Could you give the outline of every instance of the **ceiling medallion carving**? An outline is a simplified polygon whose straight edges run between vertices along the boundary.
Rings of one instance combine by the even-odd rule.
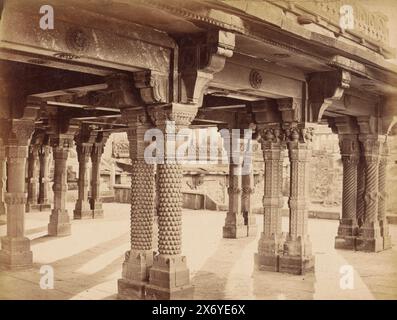
[[[263,79],[261,75],[258,70],[252,69],[249,76],[249,81],[251,86],[256,89],[260,88],[260,87],[262,83]]]
[[[67,31],[66,38],[66,43],[68,47],[72,50],[79,52],[84,52],[85,50],[86,52],[89,47],[90,43],[88,35],[81,29],[71,29]]]

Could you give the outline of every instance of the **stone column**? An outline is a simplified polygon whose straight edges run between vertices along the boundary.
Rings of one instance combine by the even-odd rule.
[[[257,229],[255,216],[254,216],[251,204],[252,200],[252,196],[254,192],[254,172],[251,164],[251,169],[249,173],[242,175],[242,206],[241,208],[244,220],[244,223],[247,227],[247,236],[252,236],[256,235],[256,229]]]
[[[365,166],[365,180],[364,203],[364,223],[359,230],[359,235],[356,241],[356,250],[360,251],[375,252],[383,250],[383,240],[380,229],[378,217],[379,179],[379,170],[381,146],[383,142],[381,137],[375,134],[360,134],[359,139],[362,144],[364,154]]]
[[[264,190],[263,203],[264,213],[263,230],[258,245],[258,252],[255,256],[255,261],[260,270],[279,271],[279,256],[282,251],[284,241],[282,233],[282,219],[281,212],[283,205],[282,185],[283,183],[283,165],[285,145],[282,141],[280,125],[266,127],[260,130],[264,164]]]
[[[77,148],[77,152],[79,167],[78,192],[78,197],[75,208],[74,213],[74,219],[89,219],[93,217],[91,208],[88,197],[89,178],[88,163],[91,155],[93,144],[89,143],[81,142],[76,139]]]
[[[131,185],[131,214],[130,218],[131,228],[131,232],[130,236],[131,246],[130,250],[126,252],[125,259],[123,264],[122,277],[118,282],[118,293],[121,298],[130,299],[141,299],[145,298],[145,288],[149,280],[149,271],[153,264],[153,228],[155,201],[155,164],[146,162],[144,158],[144,151],[148,144],[144,140],[144,133],[152,126],[146,116],[145,111],[129,110],[124,110],[123,114],[128,120],[128,136],[130,147],[130,155],[132,168]]]
[[[5,149],[4,145],[0,145],[0,215],[5,217],[6,213],[6,206],[4,200],[4,196],[6,185],[6,158]]]
[[[101,161],[104,150],[104,147],[109,136],[109,133],[100,133],[97,138],[97,141],[93,145],[91,157],[92,165],[91,188],[91,196],[90,201],[91,209],[93,214],[93,218],[103,218],[104,214],[102,207],[102,201],[100,195],[100,181],[101,183],[100,177]],[[113,185],[113,182],[110,183]],[[112,174],[111,177],[112,180]]]
[[[1,238],[0,265],[6,268],[15,269],[29,267],[32,265],[32,253],[30,249],[30,240],[24,236],[24,218],[27,196],[25,189],[25,181],[26,163],[28,155],[29,142],[34,129],[34,121],[26,120],[12,120],[11,125],[11,131],[6,143],[7,169],[7,192],[5,195],[5,200],[7,208],[7,232],[6,236]]]
[[[191,105],[177,104],[173,103],[164,107],[155,107],[150,110],[150,114],[157,127],[164,133],[165,153],[164,163],[158,164],[157,169],[159,188],[159,197],[158,220],[159,231],[158,236],[158,247],[159,253],[154,259],[153,266],[150,270],[149,284],[146,288],[146,293],[148,298],[160,299],[192,299],[193,288],[190,284],[189,270],[186,263],[186,258],[181,255],[182,235],[182,182],[183,174],[181,164],[173,158],[172,150],[175,151],[178,147],[181,141],[177,141],[175,135],[179,130],[187,127],[193,120],[197,112],[197,106]]]
[[[38,205],[38,201],[39,191],[38,187],[39,179],[39,145],[32,145],[29,147],[28,166],[27,189],[28,193],[26,209],[26,212],[39,208]]]
[[[51,236],[66,236],[71,234],[71,227],[69,215],[66,208],[66,200],[68,187],[67,182],[67,161],[70,149],[73,145],[74,133],[70,133],[68,134],[58,134],[50,137],[50,141],[53,149],[54,165],[54,181],[53,185],[54,197],[54,206],[50,217],[50,221],[48,225],[48,234]]]
[[[47,145],[42,145],[39,149],[40,172],[39,175],[39,193],[38,202],[40,206],[40,210],[42,211],[51,209],[51,205],[49,201],[48,195],[49,185],[50,180],[49,177],[50,159],[51,151],[51,147]]]
[[[290,163],[290,181],[289,212],[290,216],[289,227],[289,232],[284,247],[283,255],[279,258],[279,271],[295,274],[305,274],[306,272],[314,270],[314,257],[311,251],[311,243],[308,235],[307,228],[308,224],[307,197],[309,181],[308,176],[308,166],[311,156],[311,151],[310,144],[312,137],[312,128],[304,128],[297,126],[291,127],[287,127],[286,132]]]
[[[356,218],[357,206],[357,168],[359,160],[359,148],[357,134],[339,134],[339,141],[343,167],[343,180],[342,203],[342,217],[339,224],[338,233],[335,239],[335,249],[346,249],[355,250],[355,242],[358,230],[357,217]]]
[[[243,158],[240,152],[241,141],[240,140],[240,130],[229,130],[225,136],[222,130],[224,147],[228,156],[229,165],[228,186],[228,210],[226,215],[225,224],[223,228],[223,238],[241,238],[247,236],[247,225],[245,225],[242,209],[242,170]]]
[[[358,228],[362,226],[364,222],[364,216],[365,212],[364,204],[365,182],[365,162],[364,158],[363,153],[360,148],[359,160],[357,168],[357,192],[356,217],[358,225]]]
[[[386,178],[387,166],[389,151],[387,140],[383,143],[381,155],[379,163],[379,172],[378,185],[379,189],[378,206],[378,218],[380,226],[380,232],[383,239],[383,249],[385,250],[391,248],[391,237],[389,232],[389,228],[386,213],[387,194],[386,185]]]

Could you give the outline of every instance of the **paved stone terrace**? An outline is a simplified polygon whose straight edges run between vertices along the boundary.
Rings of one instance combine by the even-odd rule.
[[[316,257],[316,270],[314,275],[298,276],[254,270],[253,255],[256,251],[259,236],[237,240],[229,239],[222,239],[222,229],[225,213],[185,210],[183,217],[183,248],[188,260],[195,289],[195,299],[397,299],[397,225],[390,225],[394,246],[392,250],[374,254],[336,250],[332,247],[338,224],[337,221],[310,219],[309,224],[309,231],[313,244],[313,251]],[[33,269],[22,271],[0,271],[0,299],[117,299],[117,280],[121,274],[121,265],[124,258],[124,253],[129,247],[129,213],[130,209],[128,204],[104,204],[105,220],[73,220],[71,237],[59,238],[46,236],[49,212],[35,212],[26,214],[27,235],[31,240],[35,263]],[[41,290],[39,284],[41,275],[39,271],[42,265],[51,265],[55,271],[55,288],[51,290]],[[341,265],[353,265],[355,272],[353,290],[341,290],[339,284],[341,274],[339,273]],[[257,215],[258,226],[262,226],[262,215]],[[5,235],[5,226],[1,225],[0,235]],[[287,219],[285,218],[283,227],[287,229]],[[69,213],[74,208],[69,205]]]

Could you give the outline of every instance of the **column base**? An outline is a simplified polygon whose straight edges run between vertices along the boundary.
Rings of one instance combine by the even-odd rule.
[[[373,252],[378,252],[382,251],[384,246],[383,242],[384,242],[383,238],[380,233],[379,223],[364,223],[363,227],[359,230],[359,235],[356,240],[356,251]]]
[[[118,279],[118,299],[125,300],[141,300],[145,299],[145,290],[146,286],[148,283],[144,281],[139,281],[123,279]]]
[[[93,219],[100,219],[104,218],[104,211],[101,209],[94,209],[96,210],[92,210],[92,215]]]
[[[339,235],[335,237],[335,249],[354,250],[356,249],[356,236],[339,236]]]
[[[279,272],[279,253],[283,246],[283,242],[282,235],[278,236],[274,236],[267,238],[262,234],[258,246],[258,252],[254,256],[254,261],[257,268],[262,271],[266,271]]]
[[[257,234],[257,225],[255,224],[248,224],[247,227],[247,236],[249,237],[258,235]]]
[[[0,261],[0,267],[7,269],[24,269],[32,267],[33,261],[33,255],[30,249],[30,240],[25,237],[18,238],[3,237],[1,240]]]
[[[56,210],[52,210],[52,213],[50,217],[50,222],[48,225],[48,235],[51,236],[66,236],[71,235],[71,225],[70,220],[68,214],[66,210],[62,211],[58,209]]]
[[[118,294],[120,299],[132,300],[143,299],[145,298],[145,288],[148,283],[149,275],[149,270],[153,264],[153,251],[137,251],[131,250],[126,252],[122,270],[122,279],[118,279]]]
[[[189,270],[186,265],[186,261],[185,257],[179,256],[173,256],[159,255],[154,258],[153,266],[150,270],[149,284],[146,287],[146,299],[165,300],[188,300],[193,298],[193,293],[194,289],[190,282]]]
[[[303,275],[309,272],[314,272],[315,259],[311,252],[311,243],[308,236],[303,237],[299,236],[296,238],[290,238],[285,241],[284,246],[284,250],[283,254],[279,258],[279,272],[292,274],[299,275]]]
[[[25,211],[28,212],[36,211],[40,211],[40,205],[38,204],[26,204]]]
[[[43,204],[39,204],[39,210],[42,211],[47,211],[51,210],[51,204],[49,203],[45,203]]]
[[[83,210],[85,211],[78,210],[74,210],[73,213],[73,219],[80,220],[88,219],[92,219],[93,217],[93,212],[90,210]]]
[[[248,229],[247,225],[227,225],[223,227],[223,238],[230,238],[234,239],[246,237],[248,236]]]
[[[292,274],[297,275],[303,275],[310,272],[314,272],[315,260],[315,256],[293,256],[283,255],[279,257],[279,272]]]
[[[90,199],[90,206],[92,210],[94,219],[99,218],[103,218],[104,216],[104,212],[102,206],[102,202],[97,200]]]
[[[387,221],[383,220],[384,221],[380,221],[380,229],[381,235],[383,238],[383,250],[386,250],[391,248],[392,246],[391,237],[389,233],[389,226]]]

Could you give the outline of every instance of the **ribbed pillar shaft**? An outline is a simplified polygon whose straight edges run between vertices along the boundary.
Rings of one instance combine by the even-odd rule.
[[[360,155],[357,168],[357,195],[356,212],[356,216],[357,222],[360,227],[363,225],[365,216],[364,198],[365,186],[365,163],[364,156]]]
[[[357,239],[356,250],[363,251],[375,252],[383,250],[383,239],[381,235],[380,227],[378,217],[379,201],[379,165],[381,148],[383,137],[377,135],[363,134],[359,136],[362,144],[364,154],[365,166],[365,180],[364,203],[364,222],[359,231],[359,236]]]
[[[389,228],[386,214],[387,200],[388,196],[386,186],[386,176],[388,159],[389,151],[387,141],[385,141],[382,147],[382,151],[379,163],[379,167],[378,186],[379,190],[378,207],[378,218],[380,225],[380,232],[383,239],[383,250],[391,248],[391,237],[389,232]]]
[[[356,216],[357,212],[357,183],[358,179],[357,172],[357,168],[359,160],[359,146],[357,136],[356,134],[341,134],[339,137],[343,168],[342,202],[342,216],[340,220],[337,237],[335,239],[335,248],[340,249],[346,249],[355,250],[355,238],[357,234],[358,228],[357,220]]]

